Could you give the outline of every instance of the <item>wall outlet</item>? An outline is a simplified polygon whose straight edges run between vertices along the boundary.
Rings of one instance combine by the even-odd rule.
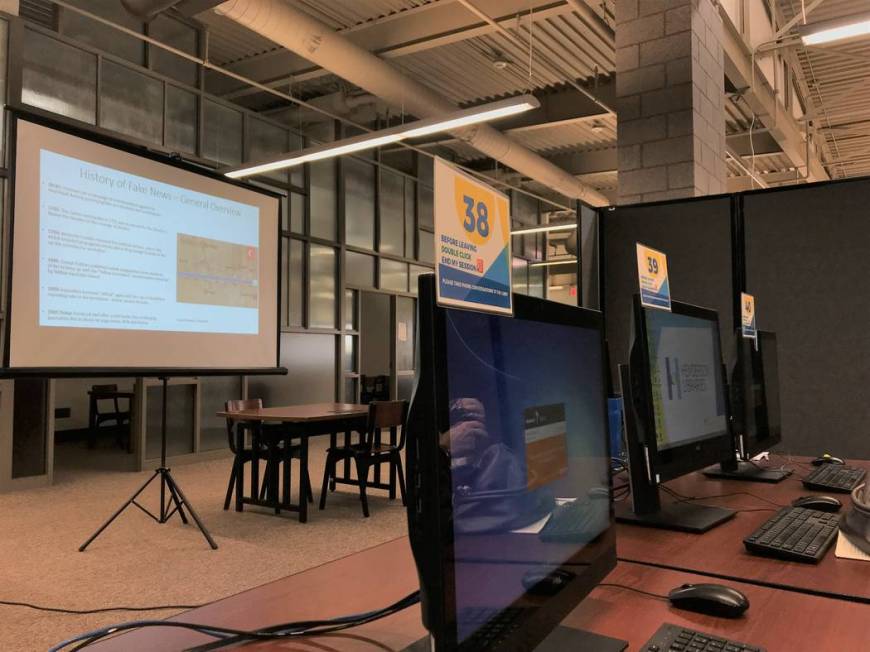
[[[55,419],[65,419],[71,417],[71,408],[67,407],[60,408],[55,408]]]

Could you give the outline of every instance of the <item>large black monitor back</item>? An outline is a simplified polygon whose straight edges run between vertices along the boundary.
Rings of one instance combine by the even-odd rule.
[[[867,433],[870,416],[870,337],[870,294],[867,290],[867,262],[870,249],[870,222],[867,215],[870,204],[870,179],[849,181],[746,194],[744,200],[747,290],[756,296],[759,326],[778,333],[783,438],[782,451],[812,456],[826,451],[843,458],[870,459],[870,438]]]
[[[724,360],[733,359],[734,293],[732,288],[731,219],[731,198],[727,196],[650,204],[622,206],[600,210],[601,221],[603,268],[602,290],[607,340],[610,351],[613,379],[619,378],[615,365],[628,363],[633,295],[638,291],[635,243],[639,242],[667,253],[671,291],[674,297],[686,302],[712,308],[719,313]]]

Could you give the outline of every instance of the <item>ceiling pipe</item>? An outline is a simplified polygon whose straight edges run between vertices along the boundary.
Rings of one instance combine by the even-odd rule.
[[[150,20],[158,14],[179,4],[182,0],[120,0],[125,10],[133,15],[146,20]]]
[[[406,76],[397,69],[305,13],[280,0],[230,0],[215,8],[216,12],[265,37],[380,98],[397,108],[418,118],[432,117],[458,110],[455,105],[423,84]],[[456,137],[488,156],[567,197],[579,199],[593,206],[604,206],[610,203],[605,196],[547,160],[504,135],[489,125],[482,124],[450,132]]]

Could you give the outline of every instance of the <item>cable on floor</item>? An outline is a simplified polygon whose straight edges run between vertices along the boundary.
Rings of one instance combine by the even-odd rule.
[[[55,607],[50,607],[23,602],[16,601],[0,600],[0,606],[22,607],[40,611],[74,615],[86,615],[117,611],[140,612],[163,610],[187,610],[201,607],[205,604],[185,605],[162,605],[135,607],[127,606],[120,606],[78,610]]]

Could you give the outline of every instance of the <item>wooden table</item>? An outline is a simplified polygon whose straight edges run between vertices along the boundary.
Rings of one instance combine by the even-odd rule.
[[[617,548],[618,558],[709,575],[856,599],[870,603],[870,562],[836,559],[833,545],[818,564],[785,561],[749,554],[741,541],[775,513],[777,508],[751,496],[737,495],[728,497],[694,501],[701,504],[717,505],[735,509],[763,509],[769,507],[771,511],[740,512],[732,519],[701,535],[622,524],[617,525]],[[807,490],[799,480],[813,468],[807,464],[810,458],[793,458],[791,464],[781,457],[773,456],[774,466],[784,465],[795,470],[792,476],[776,484],[709,479],[697,472],[667,483],[669,487],[686,496],[708,496],[742,492],[754,494],[781,505],[787,505],[800,496],[825,493]],[[850,495],[831,493],[843,503],[842,514],[850,508]],[[848,461],[849,465],[870,469],[870,462]],[[662,492],[662,502],[673,500]]]
[[[305,480],[308,474],[308,440],[311,436],[332,435],[334,444],[336,433],[344,432],[348,444],[353,431],[365,430],[368,412],[368,405],[337,403],[321,403],[315,404],[264,408],[234,412],[218,411],[217,416],[230,419],[237,423],[236,434],[237,450],[243,450],[245,426],[250,427],[253,433],[253,446],[259,446],[263,426],[267,424],[279,424],[281,436],[285,439],[284,471],[285,475],[284,498],[279,504],[277,490],[264,501],[259,501],[259,460],[254,456],[251,469],[251,498],[243,498],[240,488],[236,494],[236,511],[242,511],[244,503],[298,511],[300,523],[306,522],[308,515]],[[290,488],[287,482],[290,461],[289,457],[290,441],[299,438],[301,447],[300,460],[299,505],[293,505],[290,501]],[[243,469],[240,464],[237,470],[237,488],[243,487]],[[271,487],[277,488],[277,477],[273,477]],[[349,466],[344,469],[346,474],[350,473]]]
[[[849,651],[865,649],[870,636],[870,606],[736,582],[726,582],[746,594],[751,604],[744,617],[735,620],[721,619],[673,609],[667,602],[615,587],[598,587],[563,621],[563,625],[629,641],[631,651],[637,651],[665,621],[764,647],[771,652]],[[292,621],[325,618],[365,611],[396,601],[417,588],[417,576],[406,537],[370,549],[227,598],[177,616],[174,620],[248,629]],[[250,644],[243,649],[303,652],[399,652],[425,635],[418,606],[378,621],[334,635],[288,641]],[[94,650],[131,652],[157,650],[180,650],[212,640],[193,631],[161,629],[135,631],[95,645]],[[604,580],[662,594],[684,583],[709,581],[698,575],[623,562]]]

